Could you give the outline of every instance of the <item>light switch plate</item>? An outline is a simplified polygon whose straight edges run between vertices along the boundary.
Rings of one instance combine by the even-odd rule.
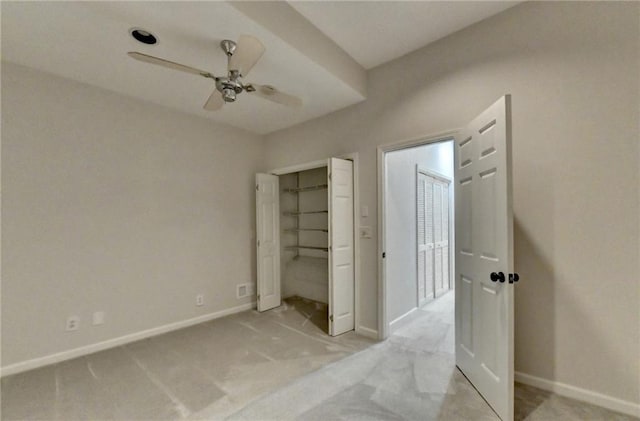
[[[100,325],[104,324],[105,318],[105,313],[102,311],[97,311],[93,313],[92,320],[92,324],[95,325]]]
[[[361,207],[361,217],[368,217],[369,215],[369,207],[365,205],[364,205],[362,206]]]

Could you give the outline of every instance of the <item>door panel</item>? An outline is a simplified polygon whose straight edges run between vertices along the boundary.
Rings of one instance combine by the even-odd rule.
[[[258,298],[257,303],[258,311],[264,311],[281,305],[280,280],[279,201],[279,180],[277,176],[266,174],[256,174],[256,210],[257,254],[257,284]]]
[[[506,278],[513,270],[513,254],[511,194],[511,151],[510,96],[505,96],[472,121],[456,138],[455,154],[456,236],[455,284],[456,304],[456,361],[458,366],[499,416],[503,421],[511,421],[513,417],[513,286],[506,282],[492,282],[489,275],[493,272],[503,272]]]
[[[434,208],[433,204],[434,198],[434,178],[426,175],[425,190],[425,210],[426,232],[426,242],[427,250],[426,254],[425,289],[426,293],[425,298],[430,299],[435,298],[435,285],[434,268],[435,264],[434,259],[434,253],[435,243],[434,234]]]
[[[347,160],[331,158],[329,164],[329,312],[330,316],[329,325],[330,335],[335,336],[354,329],[354,301],[355,297],[354,246],[353,162]]]
[[[442,184],[434,179],[433,188],[433,215],[434,237],[434,296],[437,296],[442,293],[442,286],[443,282],[442,273],[442,195]]]
[[[426,300],[428,292],[426,287],[427,253],[428,255],[426,232],[426,203],[425,198],[426,182],[427,176],[419,172],[417,173],[417,205],[416,209],[417,215],[417,235],[418,239],[417,250],[417,274],[418,306]]]
[[[442,267],[443,275],[443,279],[444,283],[443,288],[448,291],[451,287],[451,283],[449,265],[450,267],[449,244],[450,233],[449,224],[449,202],[450,198],[449,193],[449,187],[446,183],[443,187],[443,209],[442,213],[443,245],[442,251],[443,255],[443,269]]]

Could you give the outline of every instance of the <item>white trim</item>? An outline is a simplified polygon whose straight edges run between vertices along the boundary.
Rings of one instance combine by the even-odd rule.
[[[378,339],[378,331],[373,329],[368,328],[363,326],[357,326],[355,330],[355,333],[372,339]]]
[[[415,307],[413,308],[402,315],[396,318],[388,324],[391,326],[395,325],[396,324],[406,317],[418,310],[418,307]]]
[[[387,288],[385,264],[385,259],[382,258],[382,254],[385,253],[386,245],[385,228],[386,224],[385,220],[386,216],[385,211],[385,183],[386,175],[385,154],[392,151],[410,148],[443,141],[453,140],[456,133],[462,129],[455,129],[435,134],[417,137],[398,142],[381,145],[377,147],[377,176],[378,180],[377,184],[378,206],[378,325],[379,339],[383,340],[388,337],[390,323],[387,322],[387,305],[386,301],[387,295],[386,287]]]
[[[384,185],[386,177],[385,171],[385,150],[381,147],[377,147],[377,171],[378,175],[377,186],[377,193],[378,201],[377,206],[378,236],[378,255],[377,255],[378,269],[378,340],[385,340],[388,336],[387,310],[386,301],[386,268],[385,259],[382,257],[385,252],[386,241],[385,234],[385,220],[384,216],[385,192]]]
[[[12,364],[1,368],[0,376],[3,377],[67,360],[123,345],[143,339],[187,327],[208,321],[255,308],[256,302],[249,303],[226,309],[193,318],[160,326],[100,342],[65,351]]]
[[[452,185],[452,178],[446,175],[437,172],[431,169],[424,167],[423,167],[418,164],[416,164],[416,171],[423,174],[430,176],[450,185],[451,183]]]
[[[267,173],[274,175],[283,175],[319,168],[328,167],[328,159],[322,159],[324,160],[319,160],[290,166],[286,167],[279,168],[268,171]]]
[[[408,317],[419,309],[419,307],[415,307],[395,319],[389,323],[388,331],[390,335],[391,334],[396,331],[412,319]]]
[[[636,403],[623,400],[596,392],[570,385],[550,380],[519,372],[515,372],[514,377],[515,381],[518,382],[552,392],[558,395],[582,401],[614,411],[637,417],[640,417],[640,403]]]

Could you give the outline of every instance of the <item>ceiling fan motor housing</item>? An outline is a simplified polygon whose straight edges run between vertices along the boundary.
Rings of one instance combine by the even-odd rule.
[[[234,102],[236,99],[236,95],[242,92],[243,88],[241,84],[238,81],[227,78],[216,78],[216,89],[222,93],[222,96],[225,102]]]

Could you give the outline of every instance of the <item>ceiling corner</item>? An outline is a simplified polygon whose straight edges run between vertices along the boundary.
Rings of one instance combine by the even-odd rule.
[[[343,82],[364,99],[366,99],[367,91],[367,70],[355,60],[337,44],[323,33],[306,18],[285,1],[228,1],[230,5],[246,16],[272,33],[322,67]]]

